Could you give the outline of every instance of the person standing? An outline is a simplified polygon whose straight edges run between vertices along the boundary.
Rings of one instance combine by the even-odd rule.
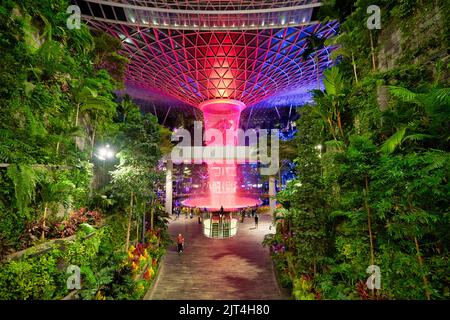
[[[257,214],[256,213],[254,218],[255,220],[255,228],[259,227],[258,226],[258,222],[259,218]]]

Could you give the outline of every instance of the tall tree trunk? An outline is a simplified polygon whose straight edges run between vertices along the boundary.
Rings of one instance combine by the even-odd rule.
[[[342,138],[344,138],[344,134],[341,121],[340,111],[337,111],[337,122],[339,130],[341,134]]]
[[[153,194],[151,203],[150,218],[150,230],[154,231],[154,222],[155,206],[155,194],[154,196]]]
[[[96,127],[94,126],[92,135],[91,140],[91,150],[90,157],[92,158],[94,150],[95,139],[96,131]]]
[[[421,268],[422,270],[424,265],[423,259],[421,254],[420,249],[419,243],[417,237],[414,237],[414,241],[416,252],[418,262]],[[424,275],[422,279],[423,281],[425,292],[425,293],[427,300],[431,300],[431,297],[429,289],[429,283],[427,277]],[[410,211],[414,211],[414,209],[410,198],[408,203]]]
[[[140,222],[136,221],[136,244],[140,243],[139,242],[139,223]]]
[[[372,63],[373,71],[375,72],[377,69],[376,64],[375,51],[374,47],[372,31],[370,29],[369,31],[370,39],[371,51]]]
[[[79,119],[80,103],[77,104],[76,113],[75,124],[75,128],[78,128]],[[81,144],[80,142],[80,138],[78,134],[77,133],[74,137],[74,141],[76,146],[77,146],[79,149]],[[84,145],[83,148],[84,150]]]
[[[76,112],[75,127],[79,126],[78,125],[79,119],[79,115],[80,105],[78,102]]]
[[[417,255],[417,257],[420,267],[423,269],[424,264],[423,259],[421,255],[420,249],[418,241],[416,237],[414,237],[414,241]],[[422,278],[425,290],[425,293],[427,300],[431,300],[431,297],[429,289],[429,283],[427,278],[424,274],[423,278]]]
[[[328,124],[330,128],[330,132],[332,135],[335,141],[336,140],[337,142],[337,136],[336,138],[335,132],[331,118],[328,117],[327,120]]]
[[[46,219],[47,217],[48,206],[46,203],[44,210],[43,221],[43,225],[42,223],[43,228],[41,236],[41,240],[44,240],[45,238]]]
[[[370,255],[371,265],[374,265],[374,252],[373,237],[372,228],[371,223],[372,225],[371,216],[371,209],[368,203],[368,190],[369,192],[368,183],[368,178],[366,174],[365,179],[365,204],[367,212],[367,220],[369,236],[370,246]],[[374,289],[372,289],[372,296],[374,296]]]
[[[134,194],[132,191],[131,194],[130,203],[129,216],[127,228],[126,246],[126,251],[128,251],[130,240],[130,233],[132,216],[133,200]]]
[[[154,231],[153,230],[153,226],[155,219],[155,208],[154,210],[153,205],[150,210],[150,230]]]
[[[357,73],[356,64],[353,51],[351,51],[351,55],[353,70],[355,78],[355,81],[357,85],[358,83],[358,77]]]
[[[145,218],[146,211],[144,209],[142,217],[143,220],[142,225],[142,240],[141,238],[142,243],[145,243],[145,225],[146,219],[145,221],[146,216]]]

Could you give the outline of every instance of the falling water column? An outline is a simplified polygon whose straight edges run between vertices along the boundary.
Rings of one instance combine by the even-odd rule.
[[[214,99],[203,102],[199,107],[203,111],[205,132],[206,146],[237,146],[238,142],[237,132],[238,133],[240,114],[245,107],[242,102],[230,99]],[[237,165],[234,158],[233,161],[218,161],[207,163],[208,167],[209,183],[210,188],[209,193],[209,201],[212,208],[219,209],[222,205],[224,209],[231,209],[236,208],[237,204],[236,198],[238,175]]]

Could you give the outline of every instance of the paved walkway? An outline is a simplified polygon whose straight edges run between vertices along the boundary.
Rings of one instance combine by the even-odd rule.
[[[145,299],[165,300],[170,299],[176,300],[189,299],[197,300],[210,299],[282,299],[282,295],[277,285],[268,248],[261,245],[264,235],[274,231],[269,230],[271,220],[269,215],[265,214],[260,216],[258,229],[254,225],[254,219],[246,218],[244,223],[238,223],[239,228],[236,237],[225,239],[211,239],[202,235],[202,229],[196,218],[186,220],[182,215],[179,220],[172,220],[169,225],[169,231],[173,239],[181,232],[185,239],[185,252],[179,256],[175,247],[169,249],[164,258],[158,279],[153,287],[147,294]]]

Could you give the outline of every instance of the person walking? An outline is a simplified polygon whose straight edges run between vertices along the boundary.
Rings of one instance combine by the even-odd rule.
[[[258,222],[259,218],[257,214],[256,213],[254,218],[255,222],[255,228],[259,227],[258,226]]]
[[[181,233],[180,233],[177,238],[177,250],[179,254],[183,252],[184,246],[184,238]]]

